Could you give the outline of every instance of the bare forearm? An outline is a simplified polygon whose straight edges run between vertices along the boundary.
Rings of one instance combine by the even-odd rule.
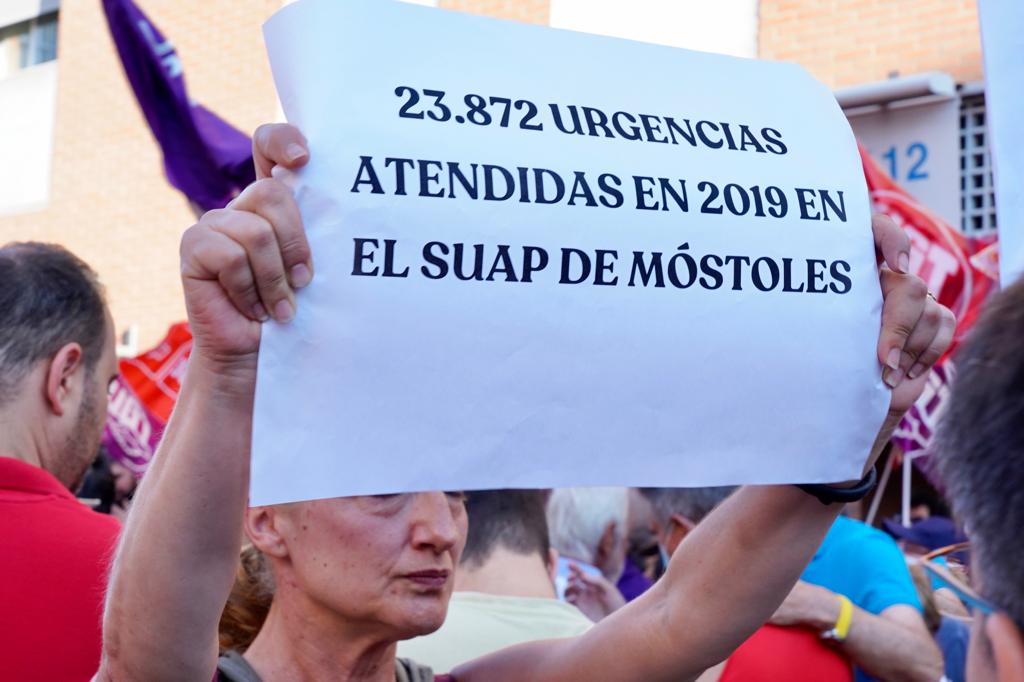
[[[161,446],[142,485],[124,532],[113,569],[104,622],[104,672],[112,679],[199,679],[212,674],[216,658],[217,624],[236,569],[248,489],[253,371],[241,366],[230,371],[215,370],[200,358],[192,359],[181,396]],[[159,614],[159,618],[147,618],[144,614]]]
[[[848,636],[842,646],[843,651],[860,667],[874,677],[887,682],[934,682],[943,676],[942,654],[922,624],[919,631],[897,622],[856,609]]]

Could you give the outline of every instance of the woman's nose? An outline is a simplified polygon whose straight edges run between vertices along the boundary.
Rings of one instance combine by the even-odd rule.
[[[427,493],[418,493],[414,511],[415,517],[413,524],[413,542],[414,546],[432,549],[437,552],[447,551],[458,542],[460,529],[456,515],[462,510],[461,506],[454,507],[446,494],[441,492],[431,492]]]

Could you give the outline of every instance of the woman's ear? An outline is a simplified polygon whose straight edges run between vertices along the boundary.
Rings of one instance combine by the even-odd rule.
[[[996,613],[986,617],[984,625],[985,633],[991,645],[992,656],[996,674],[995,679],[1001,682],[1024,682],[1024,637],[1018,627],[1006,614]]]
[[[260,506],[247,509],[244,519],[244,526],[245,532],[254,546],[267,556],[284,557],[288,554],[287,544],[278,526],[283,519],[280,516],[280,509],[274,506]]]

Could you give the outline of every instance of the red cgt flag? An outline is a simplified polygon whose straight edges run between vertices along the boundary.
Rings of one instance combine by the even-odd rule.
[[[976,253],[993,243],[994,239],[976,240],[967,238],[919,203],[889,177],[864,149],[860,147],[862,162],[874,210],[888,215],[909,234],[912,244],[910,270],[925,281],[929,290],[939,302],[951,309],[958,319],[956,338],[948,356],[979,314],[982,304],[995,283],[990,271],[981,270],[972,260]]]
[[[156,347],[138,357],[119,360],[120,375],[111,387],[103,443],[112,459],[122,464],[139,477],[144,473],[161,437],[178,395],[192,345],[192,337],[187,322],[172,325],[167,335]]]

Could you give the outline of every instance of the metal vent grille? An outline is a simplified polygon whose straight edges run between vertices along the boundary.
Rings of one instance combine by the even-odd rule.
[[[980,236],[994,233],[997,227],[991,164],[987,135],[985,99],[983,95],[973,95],[962,98],[960,117],[960,171],[961,193],[961,229],[967,236]]]

